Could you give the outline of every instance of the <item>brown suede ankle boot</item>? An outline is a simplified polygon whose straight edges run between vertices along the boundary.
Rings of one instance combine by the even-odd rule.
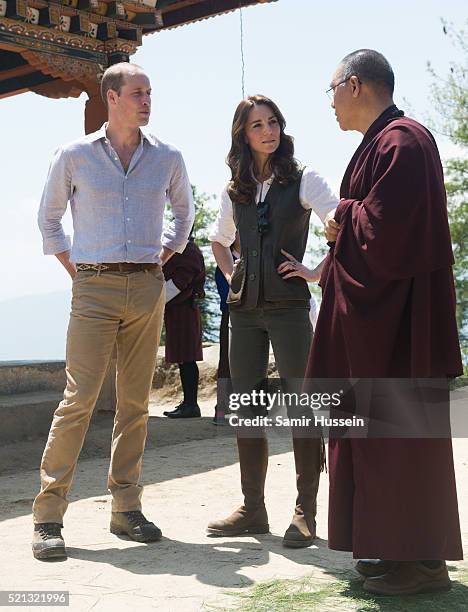
[[[268,447],[266,438],[246,438],[238,437],[237,442],[238,446],[241,477],[241,485],[244,496],[244,505],[239,508],[225,519],[210,522],[208,526],[208,534],[223,536],[233,536],[245,533],[261,534],[269,532],[268,518],[264,502],[264,487],[268,462]]]
[[[315,520],[316,510],[316,501],[323,455],[321,438],[299,438],[293,437],[293,444],[295,460],[297,488],[298,493],[295,510],[291,523],[284,535],[283,546],[297,548],[310,546],[316,536],[316,524]]]

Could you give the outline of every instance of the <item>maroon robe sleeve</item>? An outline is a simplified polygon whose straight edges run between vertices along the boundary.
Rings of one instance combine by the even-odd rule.
[[[188,300],[192,298],[193,293],[197,293],[201,297],[205,296],[203,289],[205,278],[205,267],[202,253],[192,240],[190,241],[182,254],[175,253],[163,267],[164,276],[166,281],[172,280],[174,284],[180,291],[171,301],[167,303],[166,308]]]
[[[336,243],[335,256],[343,260],[351,255],[346,247],[342,253],[341,245],[353,245],[352,256],[367,268],[371,276],[382,279],[395,280],[411,278],[417,274],[442,268],[453,264],[448,225],[443,175],[436,145],[429,133],[423,128],[406,120],[395,121],[380,134],[377,145],[370,151],[362,178],[358,176],[353,180],[355,194],[357,198],[347,197],[343,198],[336,210],[335,219],[343,226]],[[364,185],[370,185],[368,193]]]

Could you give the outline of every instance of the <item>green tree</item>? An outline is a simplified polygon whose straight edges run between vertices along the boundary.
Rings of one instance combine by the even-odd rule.
[[[453,249],[455,258],[454,273],[457,296],[457,322],[459,327],[460,339],[465,367],[465,374],[468,374],[468,250],[467,246],[468,228],[468,60],[468,42],[465,30],[457,30],[452,24],[442,21],[443,31],[453,45],[462,55],[460,62],[452,62],[447,76],[442,77],[437,74],[429,61],[428,70],[434,80],[431,87],[432,98],[438,117],[432,121],[433,129],[447,137],[457,146],[460,152],[458,156],[444,161],[444,166],[448,199],[448,210]],[[468,19],[465,26],[468,30]]]
[[[205,291],[205,297],[200,303],[203,328],[203,339],[206,341],[218,341],[220,309],[219,311],[219,298],[215,281],[215,274],[216,264],[211,249],[211,242],[209,239],[209,229],[216,216],[216,211],[211,205],[215,196],[210,196],[205,193],[199,193],[196,187],[192,186],[196,210],[193,233],[196,243],[202,251],[204,256],[206,272]]]

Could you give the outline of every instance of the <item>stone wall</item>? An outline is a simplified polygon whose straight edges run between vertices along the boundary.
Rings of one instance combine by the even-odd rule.
[[[51,362],[13,362],[0,364],[0,395],[10,395],[41,391],[63,391],[65,384],[65,362],[61,361],[55,361]]]

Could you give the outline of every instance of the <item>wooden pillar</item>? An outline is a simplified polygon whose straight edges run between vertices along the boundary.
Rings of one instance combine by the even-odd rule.
[[[94,90],[87,90],[89,98],[86,102],[85,107],[85,133],[88,134],[99,130],[100,128],[107,119],[107,109],[101,97],[99,90],[92,89]]]

